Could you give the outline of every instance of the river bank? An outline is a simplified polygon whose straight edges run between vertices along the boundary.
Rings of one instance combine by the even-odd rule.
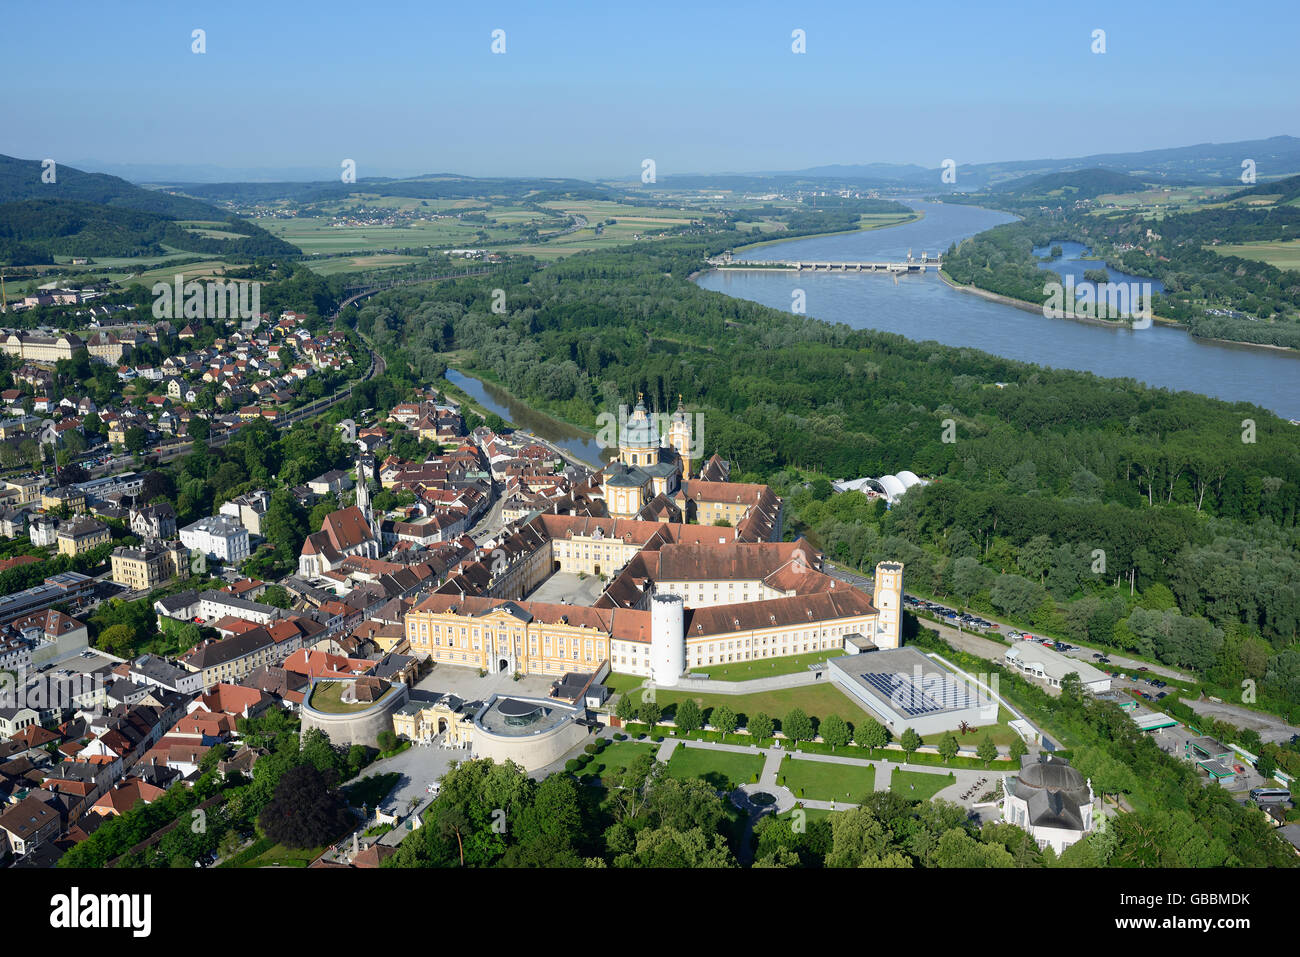
[[[958,283],[941,269],[938,274],[945,284],[954,290],[975,295],[987,301],[998,303],[1042,315],[1043,305],[997,293],[975,286]],[[1300,350],[1278,345],[1202,336],[1198,336],[1177,320],[1166,317],[1152,316],[1151,321],[1156,324],[1184,331],[1191,338],[1199,341],[1276,351],[1300,358]],[[1070,313],[1059,317],[1081,323],[1110,328],[1121,327],[1141,329],[1131,321],[1113,321]]]

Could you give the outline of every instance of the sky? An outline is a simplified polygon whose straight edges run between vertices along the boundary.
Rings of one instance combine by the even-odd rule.
[[[791,170],[833,163],[969,163],[1073,156],[1300,134],[1300,60],[1294,53],[1300,5],[1276,4],[1247,16],[1220,2],[963,3],[860,0],[848,3],[530,2],[525,3],[369,2],[79,2],[7,5],[0,37],[0,153],[93,169],[183,167],[293,173],[292,178],[335,178],[344,159],[355,159],[358,176],[454,172],[478,176],[634,177],[650,157],[660,177],[672,173]],[[804,31],[806,53],[792,52],[794,30]],[[204,30],[206,53],[193,53],[195,29]],[[1105,53],[1093,53],[1095,30],[1105,30]],[[504,31],[504,54],[492,50],[496,30]]]

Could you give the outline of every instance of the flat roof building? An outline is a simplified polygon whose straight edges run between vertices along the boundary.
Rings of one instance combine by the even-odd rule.
[[[1084,690],[1096,694],[1110,691],[1111,677],[1090,664],[1066,656],[1035,641],[1019,641],[1005,653],[1005,662],[1025,674],[1043,681],[1050,687],[1059,688],[1064,678],[1071,673],[1077,673]]]
[[[922,736],[958,729],[963,723],[972,726],[996,724],[999,705],[981,689],[968,683],[918,651],[905,647],[899,649],[869,652],[830,659],[827,663],[829,676],[834,684],[878,718],[896,737],[909,727]]]

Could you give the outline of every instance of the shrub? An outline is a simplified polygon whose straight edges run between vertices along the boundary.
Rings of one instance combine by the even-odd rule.
[[[585,746],[584,751],[588,754],[595,754],[600,749],[595,743],[591,743]]]
[[[581,763],[575,759],[571,759],[565,762],[565,770],[570,773],[575,772],[581,768]]]

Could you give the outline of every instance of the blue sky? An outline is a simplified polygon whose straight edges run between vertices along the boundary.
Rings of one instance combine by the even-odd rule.
[[[1219,3],[926,3],[794,3],[507,3],[202,2],[22,4],[7,7],[0,39],[0,74],[5,120],[0,126],[0,153],[72,163],[298,168],[335,178],[342,158],[355,158],[359,176],[451,171],[477,175],[633,176],[646,156],[655,159],[659,173],[791,169],[833,163],[902,162],[934,167],[950,156],[960,163],[1087,154],[1300,134],[1300,70],[1294,50],[1300,9],[1279,3],[1248,16]],[[191,53],[191,30],[206,30],[207,53]],[[806,31],[807,53],[791,53],[791,31]],[[494,28],[506,31],[506,54],[490,52]],[[1107,53],[1091,53],[1091,33],[1105,29]]]

